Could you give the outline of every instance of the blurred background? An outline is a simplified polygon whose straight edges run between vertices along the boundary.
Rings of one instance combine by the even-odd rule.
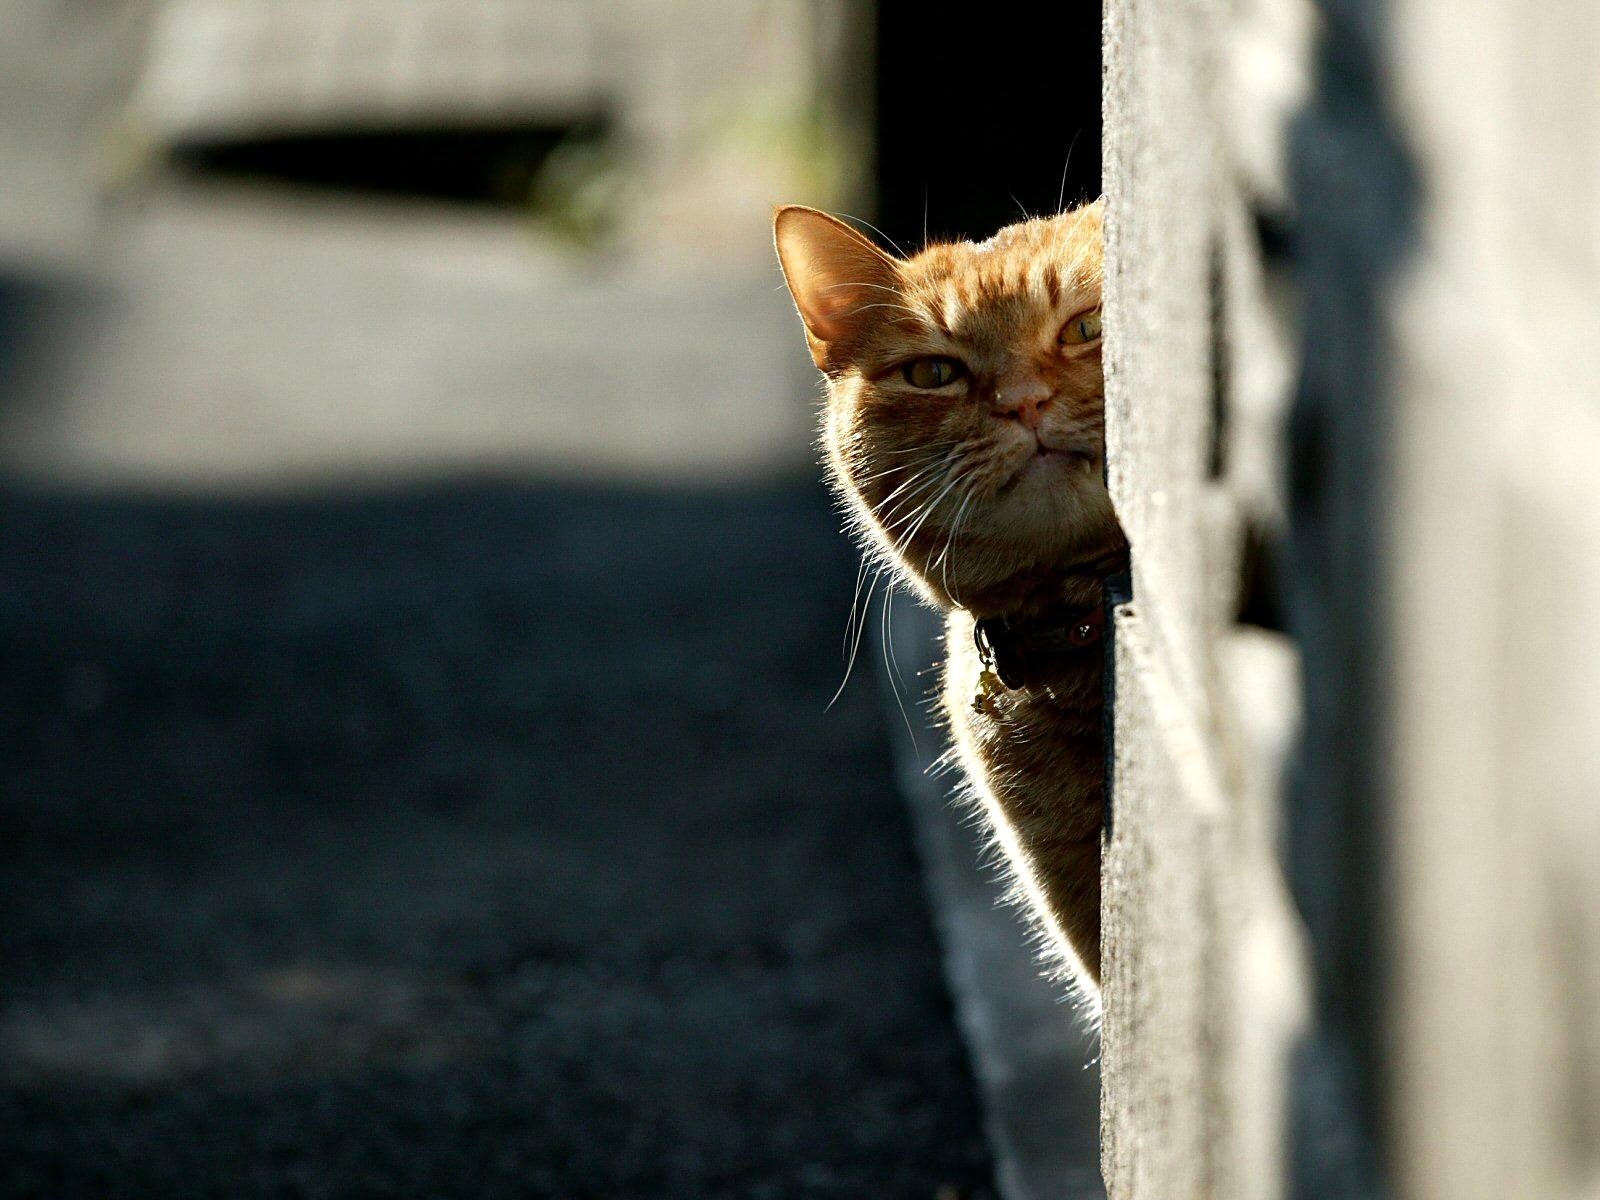
[[[870,219],[897,243],[972,234],[1099,193],[1099,6],[1063,6],[1015,46],[1002,19],[960,32],[961,53],[1007,56],[1005,89],[963,88],[950,36],[906,0],[600,4],[562,0],[0,0],[0,981],[0,1194],[19,1196],[983,1196],[993,1173],[892,769],[894,731],[860,678],[832,707],[857,563],[816,477],[814,374],[769,248],[771,206],[796,200]]]

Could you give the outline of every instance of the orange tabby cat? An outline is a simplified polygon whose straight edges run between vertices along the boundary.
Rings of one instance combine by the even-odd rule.
[[[774,218],[777,253],[829,393],[823,432],[829,466],[870,549],[886,557],[948,618],[944,699],[955,745],[1031,906],[1088,992],[1098,988],[1100,859],[1103,795],[1103,583],[1125,565],[1126,545],[1103,481],[1103,383],[1100,336],[1102,215],[1098,202],[1067,213],[1012,225],[983,243],[939,244],[907,259],[894,259],[846,224],[813,209],[784,206]]]

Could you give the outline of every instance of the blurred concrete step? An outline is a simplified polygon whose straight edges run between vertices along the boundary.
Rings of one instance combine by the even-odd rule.
[[[595,29],[599,9],[580,0],[409,0],[401,5],[388,0],[168,0],[159,8],[133,107],[158,141],[170,144],[258,137],[330,128],[516,119],[563,123],[598,112],[604,79]]]
[[[173,192],[154,193],[120,228],[118,249],[89,295],[68,298],[16,402],[0,412],[0,466],[13,473],[58,481],[242,487],[479,472],[622,479],[749,479],[805,471],[810,457],[812,372],[774,268],[686,277],[558,252],[515,221],[355,204],[290,203],[285,197]]]

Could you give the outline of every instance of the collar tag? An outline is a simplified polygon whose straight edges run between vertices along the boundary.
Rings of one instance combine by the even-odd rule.
[[[983,618],[974,624],[974,640],[981,662],[1008,690],[1020,689],[1032,681],[1055,660],[1074,656],[1101,643],[1105,629],[1105,611],[1102,604],[1087,609],[1071,610],[1052,619],[1013,624],[1002,617]]]

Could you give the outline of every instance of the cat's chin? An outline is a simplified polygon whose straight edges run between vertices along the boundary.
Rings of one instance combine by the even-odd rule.
[[[1103,461],[1099,453],[1049,449],[1030,456],[991,497],[989,516],[992,532],[1017,543],[1019,549],[1057,546],[1095,524],[1097,515],[1110,515],[1110,503],[1103,480]]]
[[[1056,487],[1066,484],[1076,489],[1086,477],[1098,478],[1102,470],[1102,461],[1099,453],[1041,447],[1038,451],[1027,458],[1012,477],[996,491],[997,497],[1007,495],[1021,488]]]
[[[954,544],[943,554],[933,552],[932,564],[906,556],[902,561],[923,592],[938,605],[968,608],[983,616],[1008,610],[1014,596],[1035,595],[1052,580],[1124,544],[1098,460],[1070,461],[1081,456],[1051,455],[1019,472],[1018,484],[1005,495],[993,495],[981,516],[968,515]],[[930,543],[942,550],[943,530],[930,533]]]

